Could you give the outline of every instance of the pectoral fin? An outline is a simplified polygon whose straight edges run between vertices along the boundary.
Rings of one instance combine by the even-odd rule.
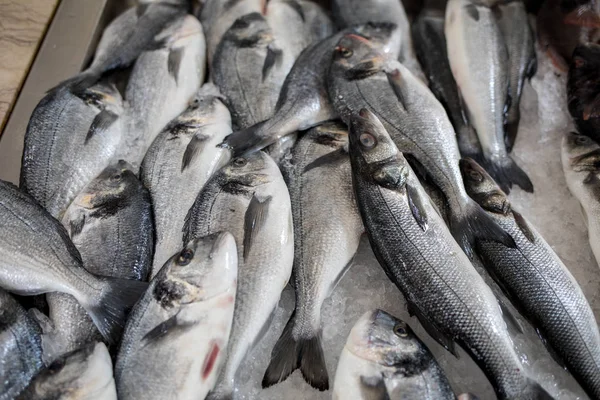
[[[427,231],[428,227],[428,217],[423,201],[416,188],[412,187],[411,185],[407,185],[407,195],[410,208],[413,215],[416,221],[423,231]]]
[[[264,226],[268,215],[268,209],[273,197],[269,196],[261,200],[254,194],[251,200],[245,215],[244,234],[243,246],[244,246],[243,256],[246,258],[250,250],[257,235]]]

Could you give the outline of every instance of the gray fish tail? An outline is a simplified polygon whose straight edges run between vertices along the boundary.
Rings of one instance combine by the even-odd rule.
[[[486,160],[483,164],[483,166],[494,179],[505,193],[509,193],[514,183],[527,192],[533,193],[534,189],[533,184],[526,173],[519,167],[513,159],[507,156],[501,160],[492,161]]]

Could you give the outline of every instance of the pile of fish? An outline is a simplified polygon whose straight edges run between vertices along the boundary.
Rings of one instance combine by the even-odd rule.
[[[567,267],[507,196],[514,185],[533,193],[532,181],[510,156],[519,127],[519,104],[525,83],[536,71],[535,39],[523,1],[451,0],[440,6],[430,2],[410,20],[400,0],[333,0],[330,8],[308,0],[205,0],[196,16],[187,0],[145,0],[116,17],[105,29],[89,68],[49,90],[33,111],[26,133],[19,187],[0,180],[0,399],[223,399],[246,398],[236,389],[240,367],[269,329],[283,290],[289,284],[295,289],[295,309],[273,348],[261,387],[278,385],[298,369],[307,384],[321,391],[331,390],[334,399],[475,399],[478,393],[456,393],[428,348],[404,322],[381,310],[365,310],[348,337],[332,381],[322,340],[322,306],[351,265],[364,232],[381,267],[404,296],[409,309],[429,335],[455,356],[460,345],[482,369],[500,399],[553,399],[555,391],[530,374],[508,334],[514,317],[472,264],[479,261],[521,315],[533,325],[544,344],[592,399],[600,399],[600,332],[590,305]],[[569,75],[569,108],[581,132],[564,136],[563,163],[570,189],[581,202],[588,221],[591,248],[600,262],[600,135],[596,125],[600,119],[600,46],[588,44],[576,48]]]

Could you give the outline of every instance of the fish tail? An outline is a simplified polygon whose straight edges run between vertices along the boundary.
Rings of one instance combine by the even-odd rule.
[[[526,173],[519,167],[513,159],[508,156],[499,161],[485,161],[483,165],[487,171],[494,179],[505,193],[509,193],[514,183],[527,192],[533,193],[534,189],[533,184]]]
[[[245,129],[236,131],[227,136],[219,146],[231,150],[233,158],[250,154],[258,151],[277,141],[279,137],[275,135],[263,136],[264,128],[266,126],[267,120],[253,125]]]
[[[513,111],[512,108],[505,126],[505,142],[506,148],[509,153],[512,151],[517,136],[520,118],[520,112],[517,106]]]
[[[293,314],[273,350],[270,363],[263,378],[262,387],[266,388],[285,380],[295,369],[300,369],[305,381],[318,390],[324,391],[329,389],[328,376],[321,341],[321,332],[317,332],[313,337],[295,339],[292,332],[295,318]]]

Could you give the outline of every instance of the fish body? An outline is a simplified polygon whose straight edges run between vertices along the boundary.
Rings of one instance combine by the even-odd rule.
[[[398,400],[454,400],[455,396],[445,375],[427,347],[414,333],[406,323],[381,310],[374,310],[363,314],[353,327],[344,346],[338,363],[332,397],[334,400],[353,399],[367,400],[379,397]]]
[[[78,193],[108,165],[116,153],[124,133],[123,102],[117,89],[113,85],[98,84],[75,95],[65,87],[49,92],[38,104],[31,117],[26,131],[21,169],[20,184],[21,188],[33,197],[56,218],[60,217]]]
[[[600,76],[598,72],[600,69],[600,45],[590,43],[578,46],[573,53],[573,59],[569,69],[567,87],[569,111],[575,122],[579,132],[588,136],[600,144],[600,95]]]
[[[527,175],[508,155],[505,143],[504,124],[504,115],[507,104],[509,85],[509,62],[507,49],[501,31],[491,8],[481,4],[473,3],[467,0],[449,0],[446,9],[445,28],[448,56],[453,74],[465,105],[469,120],[477,133],[484,157],[483,164],[507,194],[514,183],[529,192],[533,192],[533,186]]]
[[[216,386],[208,398],[213,399],[229,398],[233,395],[235,374],[246,355],[259,340],[270,324],[270,318],[290,277],[293,263],[294,246],[291,205],[287,187],[275,162],[262,151],[243,158],[236,158],[214,175],[203,188],[189,212],[184,230],[184,241],[224,230],[231,232],[237,242],[239,263],[237,295],[232,329],[225,362]]]
[[[321,344],[321,307],[349,266],[358,247],[363,228],[352,189],[352,180],[349,157],[347,151],[347,129],[343,124],[331,122],[313,128],[302,136],[292,151],[291,159],[284,161],[283,167],[291,198],[294,223],[294,284],[296,295],[296,309],[273,351],[271,361],[263,379],[263,387],[272,385],[288,377],[296,368],[300,368],[305,379],[314,387],[323,390],[328,388],[328,376]]]
[[[234,238],[228,233],[219,233],[187,243],[181,250],[171,257],[151,282],[148,289],[132,311],[127,324],[115,368],[115,376],[120,399],[203,399],[215,383],[224,358],[233,316],[236,291],[237,267],[237,252]]]

